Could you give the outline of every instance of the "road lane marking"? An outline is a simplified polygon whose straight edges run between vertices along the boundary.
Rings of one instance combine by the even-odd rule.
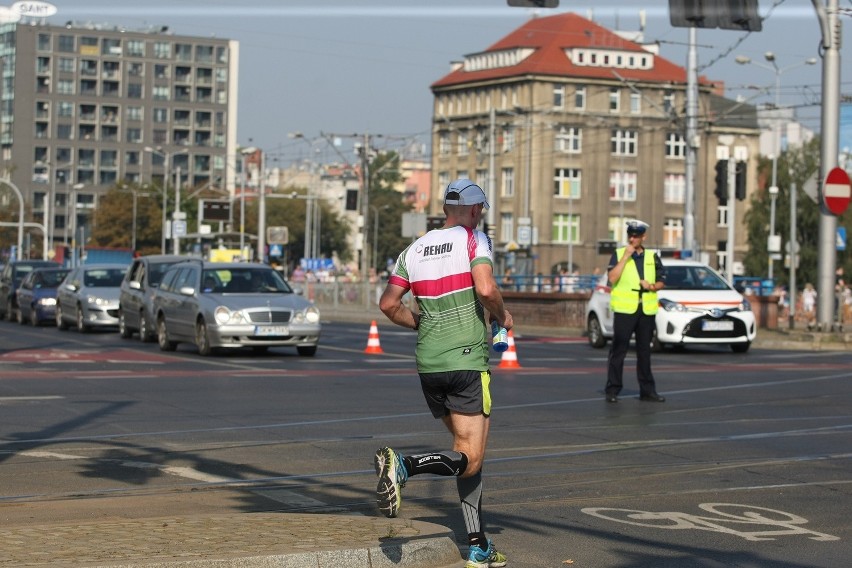
[[[50,400],[64,399],[64,396],[56,395],[48,395],[44,396],[14,396],[0,397],[0,403],[7,402],[27,401]]]

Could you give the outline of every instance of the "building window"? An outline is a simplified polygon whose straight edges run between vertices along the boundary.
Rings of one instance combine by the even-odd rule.
[[[127,119],[131,121],[139,121],[143,120],[144,116],[143,108],[139,106],[128,106],[126,110],[127,110]]]
[[[581,170],[573,168],[556,168],[554,178],[554,197],[576,199],[581,198]]]
[[[668,115],[673,114],[675,109],[675,97],[674,92],[670,90],[665,90],[663,98],[663,104],[664,112]]]
[[[627,242],[626,235],[626,224],[624,216],[610,216],[608,219],[608,239],[622,244]]]
[[[73,139],[73,125],[65,125],[61,124],[57,126],[57,138],[64,140],[69,140]]]
[[[167,64],[154,64],[154,75],[155,79],[169,79],[170,75],[171,66]]]
[[[682,219],[670,218],[666,218],[663,228],[663,239],[662,246],[666,248],[679,248],[682,241],[683,233],[683,224]]]
[[[155,100],[169,100],[170,96],[170,90],[168,86],[154,86],[152,90],[152,98]]]
[[[62,52],[71,53],[75,52],[75,36],[63,35],[59,35],[58,40],[58,51]]]
[[[128,98],[135,99],[141,99],[143,95],[143,85],[136,83],[129,83],[127,87],[127,94]]]
[[[579,215],[573,214],[556,214],[553,216],[552,235],[552,243],[579,243]]]
[[[139,128],[127,128],[126,133],[127,142],[132,143],[140,143],[143,141],[142,134],[142,130]]]
[[[449,185],[450,181],[449,176],[449,172],[443,171],[438,173],[438,179],[439,195],[443,197],[443,192],[445,188]]]
[[[636,201],[637,176],[636,172],[612,171],[610,174],[610,201]]]
[[[450,138],[450,134],[446,132],[439,133],[439,144],[438,153],[442,156],[446,156],[450,154],[451,144]]]
[[[559,152],[574,154],[582,152],[582,129],[578,127],[573,127],[560,125],[555,135],[555,150]]]
[[[153,122],[158,123],[167,123],[169,120],[169,113],[168,109],[164,108],[153,108]]]
[[[52,48],[51,35],[46,33],[39,33],[37,41],[37,49],[40,51],[51,51]]]
[[[586,86],[579,86],[575,88],[574,99],[574,105],[576,110],[585,110],[586,104]]]
[[[126,47],[127,55],[137,57],[145,57],[145,42],[142,40],[127,40]]]
[[[101,51],[102,55],[109,55],[118,56],[122,55],[121,40],[113,38],[104,38],[102,44]]]
[[[685,191],[686,179],[684,174],[677,174],[669,173],[665,175],[664,188],[664,203],[684,203],[685,197]]]
[[[515,129],[511,126],[504,126],[502,133],[502,152],[510,152],[515,146]]]
[[[555,86],[553,90],[553,105],[554,109],[562,109],[564,106],[565,90],[565,86]]]
[[[68,79],[61,79],[57,81],[57,93],[65,95],[71,95],[75,94],[75,81]]]
[[[630,110],[631,114],[641,114],[641,98],[642,98],[640,93],[631,92],[630,97]]]
[[[616,129],[612,131],[611,142],[611,154],[617,156],[637,156],[637,143],[638,135],[636,131]]]
[[[668,133],[667,136],[665,146],[665,154],[667,158],[678,159],[684,159],[686,155],[686,146],[683,134],[679,133]]]
[[[188,44],[175,44],[175,56],[177,61],[188,62],[192,62],[192,45]]]
[[[501,213],[500,226],[500,238],[501,242],[508,242],[513,240],[514,230],[513,214],[509,212],[510,213]]]
[[[66,101],[60,101],[58,104],[58,117],[73,117],[75,107],[73,103]]]
[[[204,63],[206,64],[213,63],[213,58],[214,50],[213,46],[207,45],[200,45],[196,47],[196,63]]]
[[[128,66],[128,75],[131,77],[144,77],[144,63],[138,62],[131,62]]]
[[[620,89],[616,87],[611,87],[609,95],[609,108],[610,112],[618,112],[620,109]]]
[[[153,54],[155,58],[160,59],[170,59],[172,55],[172,44],[169,42],[163,42],[159,41],[154,43],[153,48]]]
[[[514,172],[513,168],[503,168],[501,178],[501,195],[504,197],[514,197]]]
[[[457,137],[458,151],[458,156],[467,156],[469,153],[469,136],[467,130],[460,130]]]
[[[73,73],[75,69],[75,60],[72,58],[64,57],[60,57],[58,61],[58,71],[68,73]]]

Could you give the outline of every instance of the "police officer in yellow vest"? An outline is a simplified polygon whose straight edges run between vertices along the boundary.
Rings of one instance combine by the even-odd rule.
[[[664,402],[665,398],[657,393],[650,363],[650,351],[658,306],[657,291],[665,286],[665,271],[659,255],[654,251],[645,249],[643,245],[649,224],[638,220],[632,220],[627,223],[628,245],[613,252],[608,268],[608,278],[612,286],[610,305],[614,313],[613,338],[608,358],[608,375],[605,390],[607,402],[616,403],[623,384],[623,367],[631,336],[635,333],[637,360],[637,374],[640,390],[640,401]]]

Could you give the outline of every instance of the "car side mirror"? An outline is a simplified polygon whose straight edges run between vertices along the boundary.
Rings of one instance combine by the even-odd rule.
[[[192,296],[194,295],[196,291],[194,287],[188,286],[184,286],[179,289],[179,293],[182,295],[188,296]]]
[[[73,284],[66,284],[65,287],[67,289],[70,291],[74,292],[77,291],[78,287]]]
[[[130,281],[128,285],[131,289],[137,290],[141,290],[141,283],[137,281]]]

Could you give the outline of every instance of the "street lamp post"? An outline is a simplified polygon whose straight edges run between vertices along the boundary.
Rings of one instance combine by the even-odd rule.
[[[772,158],[772,184],[769,190],[771,197],[770,230],[767,249],[769,254],[768,265],[768,278],[772,280],[774,273],[774,262],[772,254],[781,250],[771,250],[778,244],[775,233],[775,203],[778,192],[777,179],[777,159],[780,152],[780,126],[781,118],[779,114],[780,100],[781,75],[786,71],[806,65],[813,65],[817,63],[816,58],[812,58],[784,67],[778,67],[774,52],[769,51],[764,54],[765,59],[770,63],[769,65],[754,61],[747,56],[740,55],[735,58],[736,62],[741,65],[751,64],[774,72],[775,76],[774,95],[773,143]]]
[[[254,154],[258,149],[254,147],[247,147],[240,150],[242,161],[241,165],[242,167],[242,179],[240,195],[240,255],[243,255],[245,247],[245,194],[247,182],[247,156]]]
[[[166,238],[167,216],[167,187],[169,175],[169,169],[171,162],[172,152],[165,151],[160,148],[154,148],[147,145],[143,150],[148,153],[155,154],[163,158],[163,165],[164,171],[162,193],[162,224],[161,247],[161,254],[166,254]],[[185,148],[173,154],[180,154],[187,153],[188,149]]]

